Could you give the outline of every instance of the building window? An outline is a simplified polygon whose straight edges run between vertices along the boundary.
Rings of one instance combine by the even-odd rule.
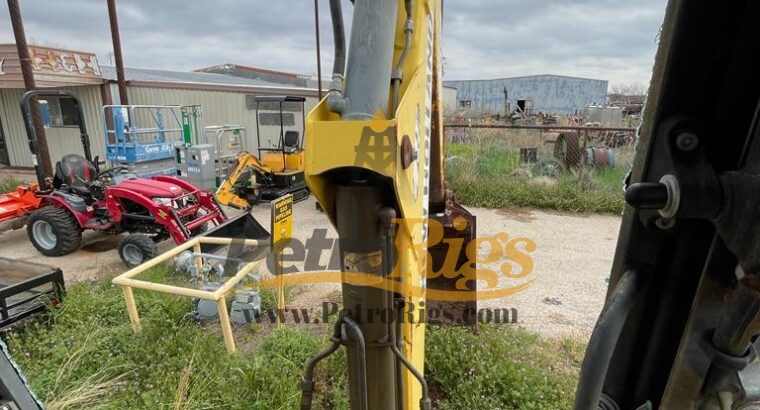
[[[259,115],[260,125],[262,126],[273,125],[280,126],[280,116],[279,112],[275,113],[269,112],[260,112]],[[283,126],[295,126],[295,117],[293,113],[282,113],[282,120]]]
[[[62,98],[48,98],[44,100],[40,100],[40,109],[42,113],[43,121],[46,127],[75,127],[79,125],[79,116],[76,101],[71,98],[60,97]]]
[[[283,102],[282,107],[283,112],[296,112],[298,113],[302,112],[302,104],[298,102]],[[279,112],[280,108],[279,102],[259,102],[259,111],[275,111]],[[255,99],[256,95],[252,94],[247,94],[245,97],[245,105],[248,110],[256,110],[256,101]]]
[[[459,103],[460,108],[471,108],[471,100],[460,100]]]

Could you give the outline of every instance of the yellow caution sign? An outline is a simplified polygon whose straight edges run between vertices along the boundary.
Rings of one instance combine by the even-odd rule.
[[[277,287],[277,305],[278,311],[282,311],[285,307],[285,299],[283,277],[283,269],[282,265],[283,261],[282,254],[283,250],[289,243],[293,233],[293,195],[289,194],[279,198],[271,203],[272,211],[271,223],[272,251],[274,253],[275,261],[273,274],[277,277],[278,282]],[[277,328],[281,328],[282,324],[278,314],[277,321]]]
[[[293,231],[293,204],[294,202],[292,193],[279,198],[271,203],[272,211],[271,223],[272,251],[279,252],[283,247],[287,245],[292,237]]]

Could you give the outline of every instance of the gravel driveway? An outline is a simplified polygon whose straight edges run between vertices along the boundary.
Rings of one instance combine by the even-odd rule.
[[[500,210],[472,208],[478,219],[479,237],[492,236],[504,231],[511,237],[527,237],[536,242],[536,250],[530,254],[534,262],[533,276],[537,278],[534,284],[525,290],[505,298],[480,302],[479,307],[514,308],[518,310],[518,324],[548,337],[568,336],[586,340],[603,305],[608,277],[620,224],[619,216],[563,214],[530,209]],[[90,232],[86,233],[83,248],[68,256],[56,258],[44,257],[35,250],[27,238],[25,229],[0,234],[0,256],[62,267],[68,282],[104,275],[122,273],[125,269],[119,258],[116,249],[121,236],[111,236]],[[315,210],[313,198],[295,205],[295,237],[305,241],[315,229],[326,229],[326,238],[336,238],[337,235],[322,213]],[[340,285],[320,284],[301,289],[292,302],[293,306],[299,308],[319,308],[323,300],[338,289]],[[270,212],[269,206],[261,205],[253,209],[253,214],[266,228],[269,224]],[[159,245],[161,251],[170,249],[173,243],[166,241]],[[329,253],[323,252],[320,263],[327,264]],[[296,267],[303,271],[303,263],[295,263]],[[499,271],[497,264],[489,268]]]

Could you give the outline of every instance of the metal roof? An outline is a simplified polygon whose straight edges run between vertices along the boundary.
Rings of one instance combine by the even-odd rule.
[[[258,102],[304,102],[307,100],[303,97],[299,96],[280,96],[262,95],[260,96],[256,96],[255,99]]]
[[[250,79],[221,74],[198,72],[187,72],[125,67],[126,81],[144,81],[174,83],[187,83],[210,84],[248,86],[279,86],[279,84],[272,83],[260,80]],[[115,81],[117,80],[116,70],[114,66],[101,65],[100,70],[104,79]]]
[[[227,63],[227,64],[205,67],[193,71],[196,72],[215,72],[212,70],[235,70],[268,74],[291,78],[309,78],[310,76],[303,74],[292,73],[256,67],[237,64]]]
[[[476,82],[498,81],[503,80],[517,80],[537,78],[549,78],[572,79],[579,80],[602,81],[608,81],[606,80],[596,79],[587,77],[569,76],[565,75],[549,74],[538,74],[536,75],[529,75],[510,77],[491,78],[485,79],[470,79],[448,80],[443,80],[444,84],[453,85],[453,83]]]

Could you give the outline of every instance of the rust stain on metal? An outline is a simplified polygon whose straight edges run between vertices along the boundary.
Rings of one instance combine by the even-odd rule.
[[[477,264],[469,261],[465,251],[469,243],[476,239],[476,217],[457,203],[451,191],[446,190],[446,200],[444,213],[438,214],[432,214],[430,218],[440,222],[443,227],[443,235],[444,239],[462,238],[463,242],[456,264],[457,272],[466,263],[471,263],[474,270]],[[477,330],[477,321],[474,315],[465,313],[477,311],[477,301],[459,302],[428,300],[426,306],[444,308],[453,314],[453,322],[429,318],[428,322],[451,325],[465,325]],[[467,286],[470,290],[465,291],[457,289],[456,283],[463,276],[447,277],[445,271],[442,275],[427,280],[427,288],[441,290],[465,292],[476,292],[476,281],[468,281]],[[428,268],[430,272],[439,272],[442,268],[449,252],[449,246],[444,240],[429,248],[432,263]]]

